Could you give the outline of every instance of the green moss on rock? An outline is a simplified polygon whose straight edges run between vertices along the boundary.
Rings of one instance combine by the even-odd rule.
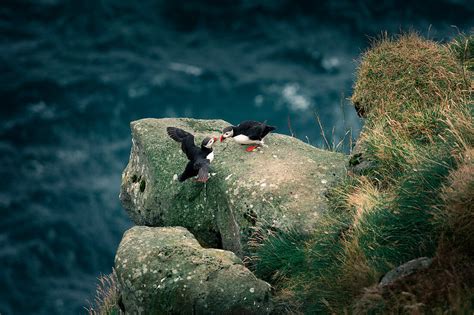
[[[199,143],[206,136],[218,136],[221,129],[230,124],[221,120],[198,120],[186,119],[144,119],[131,123],[133,144],[129,163],[123,174],[120,198],[132,219],[137,225],[160,226],[182,226],[188,228],[205,247],[221,247],[232,251],[242,257],[246,252],[246,244],[256,222],[277,228],[284,229],[296,227],[300,230],[309,231],[317,224],[319,215],[327,209],[325,194],[328,187],[345,171],[346,157],[342,154],[321,150],[308,145],[292,137],[276,134],[269,135],[266,140],[268,146],[251,153],[246,152],[243,147],[231,140],[215,145],[215,158],[211,166],[211,177],[207,184],[197,183],[191,180],[181,183],[174,179],[184,170],[187,160],[178,143],[169,138],[165,127],[172,126],[182,128],[196,135],[195,143]],[[146,189],[142,191],[139,183],[133,180],[138,175],[142,181],[146,181]]]
[[[270,285],[263,281],[256,278],[248,269],[244,267],[241,260],[234,254],[228,251],[202,248],[191,233],[180,227],[159,228],[149,227],[133,227],[125,233],[116,255],[115,266],[123,304],[126,312],[132,314],[269,314],[272,309],[272,303],[270,299]]]

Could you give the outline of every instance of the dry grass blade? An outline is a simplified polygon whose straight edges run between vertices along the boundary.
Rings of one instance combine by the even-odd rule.
[[[124,313],[120,310],[119,303],[119,292],[118,287],[117,276],[115,270],[109,275],[100,275],[98,279],[98,283],[94,303],[88,303],[91,305],[87,308],[88,314],[93,315],[118,315]]]

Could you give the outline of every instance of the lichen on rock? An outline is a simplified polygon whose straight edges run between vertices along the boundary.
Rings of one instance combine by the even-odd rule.
[[[203,249],[191,233],[182,227],[165,227],[167,228],[135,226],[125,233],[117,252],[115,260],[115,267],[123,305],[127,313],[134,314],[269,314],[272,309],[272,303],[270,299],[270,285],[263,281],[256,278],[248,269],[244,267],[241,260],[232,252],[216,249]]]
[[[211,177],[207,184],[196,183],[191,180],[181,183],[175,180],[177,174],[181,173],[187,161],[178,144],[168,137],[165,127],[174,126],[195,134],[197,144],[204,136],[218,136],[222,128],[231,124],[221,120],[167,119],[143,119],[131,123],[133,143],[129,163],[123,173],[120,200],[134,222],[139,225],[158,226],[182,226],[188,228],[203,246],[222,248],[232,251],[241,257],[246,253],[246,244],[256,224],[264,225],[279,229],[296,228],[302,231],[310,231],[317,224],[319,215],[327,208],[325,194],[328,187],[341,175],[345,172],[346,156],[342,154],[318,149],[291,137],[278,134],[271,134],[265,139],[268,146],[251,153],[246,152],[242,146],[231,140],[215,145],[215,158],[211,166]],[[147,182],[142,189],[141,181]]]

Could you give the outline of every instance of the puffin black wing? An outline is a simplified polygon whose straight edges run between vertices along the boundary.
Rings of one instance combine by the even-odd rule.
[[[266,136],[269,133],[277,129],[276,128],[276,127],[271,126],[264,124],[265,127],[264,128],[263,135],[262,133],[262,138]]]
[[[195,145],[194,141],[194,137],[192,134],[185,131],[181,129],[173,127],[167,127],[167,132],[170,137],[174,140],[181,143],[182,144],[181,146],[182,150],[186,155],[189,160],[193,160],[194,156],[195,155],[197,150],[199,150]]]
[[[254,125],[253,127],[248,129],[245,133],[251,140],[262,140],[267,134],[276,129],[275,127],[270,126],[260,123],[258,125]]]
[[[237,125],[237,128],[243,132],[245,132],[245,131],[253,128],[256,126],[261,125],[261,123],[256,121],[248,120],[244,121],[243,121]]]
[[[191,134],[181,129],[174,127],[167,127],[167,132],[170,137],[174,140],[178,142],[182,142],[186,139],[190,137],[191,137],[194,143],[194,136]]]

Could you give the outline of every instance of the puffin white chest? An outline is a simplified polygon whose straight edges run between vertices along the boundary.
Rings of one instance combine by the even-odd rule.
[[[236,142],[240,144],[249,144],[261,142],[257,140],[251,140],[248,136],[240,134],[232,138],[236,141],[234,142]]]
[[[206,159],[208,159],[211,163],[213,161],[214,157],[214,152],[209,153],[206,157]]]

